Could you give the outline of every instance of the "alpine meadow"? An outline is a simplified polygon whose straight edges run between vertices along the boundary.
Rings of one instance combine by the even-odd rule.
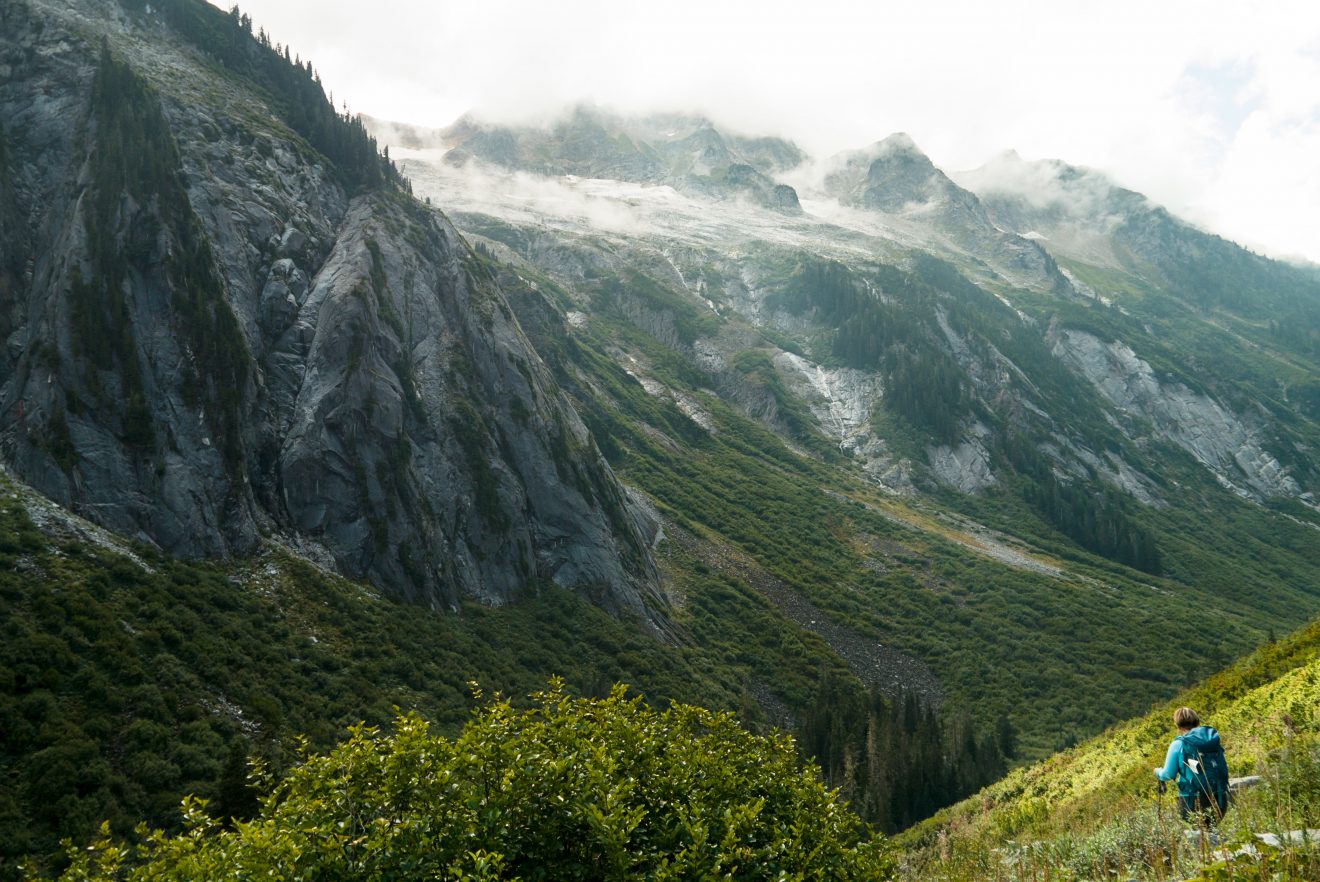
[[[192,0],[0,0],[0,882],[235,879],[404,880],[1320,880],[1320,266],[1247,249],[1093,168],[1003,152],[973,171],[944,170],[906,133],[826,155],[706,110],[612,107],[583,100],[521,116],[474,110],[441,127],[348,110],[316,67],[247,10]],[[1233,784],[1227,812],[1188,820],[1155,780],[1182,706],[1219,731]]]

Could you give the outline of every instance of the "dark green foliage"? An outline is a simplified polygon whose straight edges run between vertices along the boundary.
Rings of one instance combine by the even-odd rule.
[[[963,372],[951,358],[939,351],[931,350],[913,352],[905,348],[895,348],[888,356],[886,363],[884,406],[924,432],[928,436],[941,444],[954,444],[960,439],[963,420],[969,409],[970,401]]]
[[[660,342],[690,346],[700,337],[711,335],[720,325],[719,317],[701,308],[689,298],[678,296],[668,288],[641,272],[629,268],[622,277],[609,277],[600,286],[594,300],[599,310],[619,314],[654,336],[663,329],[672,331],[674,339]]]
[[[948,727],[929,704],[911,692],[889,701],[876,691],[863,691],[852,681],[832,677],[825,680],[799,726],[799,747],[820,765],[828,783],[839,788],[861,818],[890,834],[910,826],[1001,777],[1007,766],[1001,743],[1003,738],[1013,739],[1013,730],[1005,717],[999,740],[991,736],[977,737],[968,719],[959,719]]]
[[[506,531],[510,525],[507,513],[502,508],[499,495],[499,478],[490,461],[488,450],[490,430],[473,405],[464,398],[456,398],[453,403],[453,408],[448,418],[448,423],[467,461],[469,469],[475,480],[475,500],[477,511],[487,525],[498,532]]]
[[[1293,315],[1285,319],[1271,318],[1268,325],[1270,333],[1274,338],[1285,346],[1310,357],[1320,359],[1320,306],[1313,309],[1296,309]],[[1310,407],[1313,418],[1320,419],[1320,410],[1312,403]]]
[[[894,870],[882,841],[867,839],[865,828],[820,782],[814,769],[800,767],[789,738],[758,738],[741,729],[731,717],[680,704],[658,713],[617,686],[606,699],[571,699],[556,685],[522,713],[500,700],[478,712],[454,741],[434,736],[420,716],[400,716],[390,737],[361,727],[325,757],[310,757],[287,776],[256,822],[222,831],[196,811],[184,835],[156,837],[146,849],[122,849],[105,841],[72,852],[66,880],[176,880],[182,882],[231,874],[244,878],[499,880],[768,880],[874,880]]]
[[[880,368],[891,349],[898,346],[913,347],[933,341],[930,329],[919,315],[934,302],[935,290],[914,276],[888,265],[876,266],[866,281],[842,264],[807,258],[796,268],[784,290],[770,299],[769,303],[799,315],[807,315],[824,326],[835,329],[831,354],[845,365],[870,370]]]
[[[264,92],[275,114],[331,162],[349,190],[370,189],[384,186],[407,190],[411,189],[390,160],[379,152],[374,138],[368,134],[360,118],[335,111],[309,62],[293,61],[287,49],[273,45],[264,30],[254,36],[251,19],[235,6],[227,14],[202,0],[154,0],[149,6],[169,23],[173,29],[231,73],[243,78]],[[144,5],[140,0],[120,0],[129,10],[141,11]]]
[[[92,279],[84,280],[76,269],[70,292],[73,309],[73,337],[75,353],[85,359],[92,371],[88,383],[106,405],[100,372],[116,372],[121,386],[117,393],[134,405],[131,418],[126,413],[120,436],[130,445],[146,451],[154,444],[150,413],[145,412],[142,369],[139,363],[126,287],[131,271],[151,265],[159,220],[148,211],[133,211],[125,197],[129,194],[139,194],[143,203],[150,203],[177,169],[177,158],[154,97],[126,65],[116,63],[104,41],[93,86],[92,109],[96,135],[95,146],[90,152],[94,190],[84,217],[92,266]]]
[[[1013,760],[1018,756],[1017,739],[1017,733],[1010,720],[1006,714],[1000,714],[995,722],[995,743],[998,750],[1005,760]]]
[[[719,707],[737,706],[739,685],[704,652],[664,647],[560,588],[544,585],[521,604],[495,612],[472,604],[456,616],[387,601],[292,558],[273,554],[238,568],[174,561],[144,549],[138,552],[154,572],[93,545],[53,538],[38,531],[7,491],[0,509],[0,881],[14,882],[16,861],[24,854],[51,855],[62,835],[85,842],[104,818],[118,835],[128,835],[139,818],[172,829],[179,823],[179,799],[187,792],[211,799],[215,817],[246,816],[254,793],[243,787],[243,755],[261,760],[276,774],[290,764],[295,736],[304,733],[319,750],[330,746],[356,721],[387,724],[395,706],[419,710],[454,732],[468,711],[467,680],[524,695],[550,672],[562,671],[576,688],[594,693],[622,675],[643,686],[657,703],[677,697]]]
[[[785,289],[770,302],[796,314],[808,316],[834,330],[830,352],[836,360],[851,367],[882,372],[885,383],[884,406],[930,439],[943,445],[957,442],[970,408],[969,385],[961,368],[936,344],[937,332],[929,320],[942,286],[984,295],[943,262],[932,259],[918,263],[921,271],[933,275],[933,281],[886,265],[878,266],[866,282],[840,263],[812,260],[800,264]]]
[[[897,345],[914,345],[926,336],[923,327],[913,319],[911,310],[875,297],[854,273],[842,264],[808,259],[796,268],[784,290],[768,299],[769,305],[785,309],[796,315],[807,315],[824,326],[835,329],[831,344],[831,354],[845,365],[867,370],[878,369],[888,350]],[[889,298],[902,297],[906,303],[914,296],[927,296],[925,289],[914,291],[909,277],[894,267],[880,266],[875,273],[875,285]]]
[[[926,253],[918,253],[913,260],[913,268],[907,284],[910,287],[921,287],[950,296],[954,301],[969,305],[990,306],[993,302],[991,296],[978,286],[963,276],[955,266],[946,261]]]
[[[53,411],[48,423],[43,439],[47,451],[66,474],[71,472],[77,460],[77,452],[72,439],[64,410],[57,406]]]
[[[216,795],[209,808],[212,816],[223,821],[238,821],[247,820],[255,816],[259,809],[259,794],[250,779],[250,759],[245,739],[235,738],[230,742],[228,750],[216,789]]]
[[[1019,481],[1021,497],[1048,522],[1083,547],[1105,557],[1154,575],[1161,573],[1161,556],[1152,534],[1133,521],[1126,513],[1127,505],[1118,492],[1108,486],[1090,482],[1063,482],[1057,477],[1049,460],[1027,439],[1019,435],[1009,433],[999,444],[999,454],[1023,480]]]
[[[1308,379],[1289,391],[1289,397],[1306,416],[1315,421],[1320,421],[1320,379]]]

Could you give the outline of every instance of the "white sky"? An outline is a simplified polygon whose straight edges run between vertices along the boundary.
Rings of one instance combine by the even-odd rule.
[[[626,112],[673,110],[703,112],[728,129],[787,136],[817,156],[864,145],[897,131],[907,131],[938,165],[948,170],[974,167],[1010,147],[1029,159],[1055,158],[1100,169],[1192,220],[1264,253],[1320,260],[1320,4],[1314,1],[1018,0],[869,0],[659,0],[526,0],[244,0],[240,5],[277,40],[312,59],[328,88],[355,111],[422,125],[445,125],[470,108],[496,121],[544,118],[569,102],[588,101]]]

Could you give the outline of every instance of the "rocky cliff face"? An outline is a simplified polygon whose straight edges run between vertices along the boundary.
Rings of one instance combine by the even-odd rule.
[[[662,621],[645,529],[581,423],[520,331],[494,278],[444,218],[387,186],[350,192],[343,173],[287,126],[240,76],[205,65],[159,15],[100,3],[10,2],[0,9],[0,119],[6,120],[0,166],[0,320],[7,342],[0,359],[0,452],[19,474],[47,495],[106,526],[183,555],[246,554],[266,535],[328,555],[341,570],[413,599],[451,607],[463,595],[503,604],[540,577],[586,591],[608,608]]]
[[[1301,487],[1279,460],[1267,451],[1260,429],[1207,395],[1194,391],[1181,382],[1162,382],[1148,364],[1121,341],[1104,342],[1088,332],[1070,329],[1055,333],[1053,352],[1089,379],[1106,399],[1116,406],[1123,418],[1146,420],[1156,433],[1183,448],[1231,489],[1254,498],[1304,496]],[[1130,427],[1130,434],[1137,434],[1137,428]]]
[[[844,154],[832,160],[833,171],[825,177],[825,192],[845,203],[912,222],[943,237],[956,248],[990,263],[1001,276],[1023,286],[1063,291],[1068,286],[1050,257],[1038,244],[1000,228],[992,220],[975,194],[957,185],[925,156],[907,134],[897,133],[865,149]]]

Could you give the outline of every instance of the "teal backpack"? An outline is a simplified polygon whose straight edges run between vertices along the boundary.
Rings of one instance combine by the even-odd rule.
[[[1199,726],[1178,738],[1182,743],[1183,760],[1185,769],[1178,779],[1179,794],[1186,799],[1193,799],[1198,792],[1212,798],[1220,814],[1227,810],[1229,795],[1229,779],[1228,770],[1218,733],[1213,727]]]

